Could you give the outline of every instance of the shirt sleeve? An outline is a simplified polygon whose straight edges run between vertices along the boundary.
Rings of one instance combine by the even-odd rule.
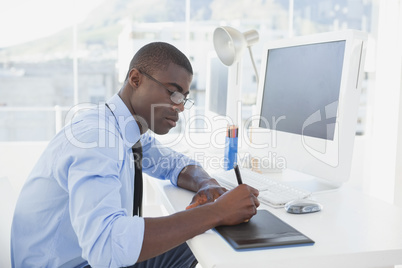
[[[166,179],[170,180],[173,185],[177,185],[178,176],[183,169],[185,167],[189,165],[196,165],[201,166],[198,162],[188,157],[169,148],[162,145],[155,137],[151,135],[148,132],[141,136],[141,141],[143,149],[143,154],[142,167],[144,172],[151,176],[161,179]]]
[[[144,218],[128,216],[126,209],[122,208],[120,191],[122,186],[120,175],[123,161],[126,161],[121,156],[121,147],[117,146],[99,145],[89,148],[81,148],[72,144],[67,144],[56,166],[66,166],[67,174],[58,174],[58,176],[66,176],[68,181],[69,209],[71,223],[78,239],[79,244],[82,249],[82,257],[87,260],[92,267],[122,267],[134,264],[138,259],[142,246],[144,231]],[[93,130],[93,134],[89,131],[79,137],[80,141],[89,144],[101,135],[114,138],[113,142],[121,142],[118,137],[103,130]],[[56,173],[61,171],[55,169]]]

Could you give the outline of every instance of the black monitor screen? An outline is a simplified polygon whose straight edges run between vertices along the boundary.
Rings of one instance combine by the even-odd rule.
[[[268,52],[263,95],[262,99],[260,127],[323,139],[334,140],[335,124],[338,104],[345,46],[345,41],[330,42],[271,49]]]

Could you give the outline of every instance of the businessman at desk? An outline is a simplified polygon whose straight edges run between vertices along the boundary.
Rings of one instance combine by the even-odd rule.
[[[79,114],[50,142],[24,185],[18,200],[13,220],[11,240],[12,261],[13,267],[127,267],[190,267],[196,264],[195,258],[187,246],[185,241],[218,225],[231,225],[241,223],[255,215],[259,203],[257,199],[258,191],[244,184],[227,192],[195,162],[182,155],[160,145],[148,131],[164,135],[175,126],[180,112],[193,104],[187,97],[192,79],[192,67],[185,55],[168,43],[156,42],[142,47],[132,59],[124,85],[106,104]],[[133,164],[133,158],[142,161],[142,171],[160,179],[168,179],[175,185],[196,192],[189,209],[169,216],[156,218],[143,218],[140,214],[141,185],[140,164]]]

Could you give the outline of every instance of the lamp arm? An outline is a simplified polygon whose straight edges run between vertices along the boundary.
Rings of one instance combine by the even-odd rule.
[[[255,72],[257,82],[257,86],[258,88],[259,81],[259,77],[257,69],[255,63],[251,48],[249,45],[248,48],[252,64]]]

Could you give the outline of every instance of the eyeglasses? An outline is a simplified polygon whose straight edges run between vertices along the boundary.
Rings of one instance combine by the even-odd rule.
[[[194,104],[194,100],[193,100],[189,98],[185,98],[185,96],[181,93],[177,91],[173,91],[169,90],[166,86],[156,79],[150,75],[140,70],[139,71],[139,72],[158,84],[168,91],[169,95],[170,93],[170,98],[173,103],[178,104],[183,104],[185,109],[190,109]]]

